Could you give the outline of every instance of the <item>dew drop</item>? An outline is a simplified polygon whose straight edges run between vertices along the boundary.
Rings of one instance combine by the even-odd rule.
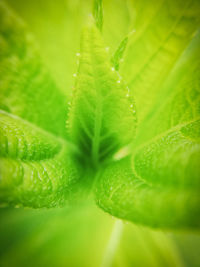
[[[78,75],[75,73],[74,72],[73,77],[76,77]]]
[[[80,57],[80,53],[76,53],[76,56],[79,57]]]
[[[121,83],[120,79],[119,81],[118,79],[117,83]]]
[[[135,33],[136,31],[134,28],[130,33],[130,35]]]

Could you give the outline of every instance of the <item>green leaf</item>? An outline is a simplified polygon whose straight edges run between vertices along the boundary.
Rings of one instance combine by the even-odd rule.
[[[33,123],[44,129],[62,137],[66,136],[65,122],[66,118],[66,104],[65,99],[49,75],[43,64],[43,63],[38,54],[38,52],[32,36],[28,31],[21,20],[1,1],[0,6],[0,61],[0,88],[0,107],[7,111]]]
[[[79,178],[79,172],[69,152],[69,146],[66,141],[62,140],[39,128],[7,112],[1,111],[0,116],[1,123],[0,128],[0,198],[0,204],[20,205],[32,207],[52,207],[63,204],[68,197],[73,183]]]
[[[95,19],[96,25],[99,30],[102,31],[103,23],[103,11],[102,0],[94,0],[93,14]]]
[[[138,113],[138,120],[141,121],[149,112],[161,91],[161,86],[170,72],[172,68],[188,44],[195,33],[198,29],[200,22],[200,4],[199,0],[188,0],[184,2],[180,0],[176,1],[170,0],[164,1],[160,0],[151,2],[147,1],[134,1],[133,10],[134,17],[133,26],[136,31],[132,39],[129,43],[122,68],[122,73],[130,88],[136,102]]]
[[[88,88],[81,96],[82,84],[78,75],[77,84],[81,85],[77,97],[87,100],[81,101],[74,99],[70,114],[75,128],[70,130],[71,139],[78,144],[88,165],[84,165],[84,172],[79,172],[79,162],[75,161],[71,152],[76,147],[64,140],[66,112],[65,97],[60,93],[44,67],[31,36],[16,16],[5,8],[0,16],[0,77],[0,121],[0,205],[8,204],[33,207],[53,207],[61,204],[71,196],[78,201],[78,206],[70,205],[63,209],[58,208],[37,210],[20,208],[16,209],[0,208],[0,266],[59,266],[82,267],[111,265],[116,266],[199,266],[199,237],[180,233],[180,247],[176,241],[176,235],[127,223],[117,220],[117,224],[125,230],[116,233],[117,228],[111,229],[115,219],[99,210],[93,210],[92,204],[82,207],[91,190],[91,184],[97,182],[97,200],[103,209],[114,215],[141,224],[167,228],[199,227],[199,77],[199,50],[188,60],[188,51],[179,59],[199,25],[199,0],[174,1],[170,0],[125,0],[95,0],[96,6],[94,13],[96,25],[100,31],[104,23],[103,37],[109,53],[100,60],[101,49],[105,53],[101,38],[87,38],[85,47],[95,47],[86,54],[84,48],[80,54],[94,62],[95,75],[91,77],[102,88],[99,74],[106,73],[105,81],[110,85],[111,76],[106,70],[108,63],[110,69],[110,56],[117,49],[111,61],[116,71],[120,67],[120,72],[127,80],[131,88],[131,96],[135,94],[138,105],[139,121],[136,140],[133,136],[132,120],[126,121],[128,108],[132,101],[124,101],[124,106],[119,106],[116,91],[112,85],[112,96],[107,104],[118,107],[101,116],[106,124],[101,133],[110,136],[105,145],[99,144],[100,149],[96,158],[91,155],[93,137],[82,131],[81,121],[95,129],[96,118],[87,105],[87,101],[95,106],[99,97],[91,93],[95,87],[87,81]],[[72,75],[76,66],[75,53],[80,56],[78,47],[81,28],[91,10],[91,0],[60,0],[56,1],[42,0],[4,0],[11,4],[18,14],[24,19],[39,42],[42,59],[47,63],[52,75],[64,93],[69,97],[74,79]],[[100,177],[98,169],[95,182],[93,165],[104,168],[99,163],[133,139],[133,145],[124,147],[114,158],[121,157],[128,151],[132,153],[129,158],[113,163],[107,160],[109,164]],[[135,35],[128,45],[124,37],[133,29],[137,29]],[[123,144],[130,129],[130,137]],[[110,148],[117,138],[116,147]],[[120,66],[125,55],[124,66]],[[192,45],[189,50],[195,51]],[[122,121],[126,124],[123,130]],[[125,105],[126,112],[122,113]]]
[[[81,26],[89,12],[91,12],[91,0],[82,2],[82,0],[70,1],[60,0],[53,2],[46,0],[41,1],[37,0],[28,2],[25,0],[6,0],[17,13],[27,24],[29,28],[36,38],[40,49],[40,54],[45,63],[48,67],[52,77],[55,79],[56,83],[65,95],[69,98],[71,95],[71,89],[74,83],[73,73],[76,71],[76,63],[75,54],[78,52],[80,39]]]
[[[119,70],[119,65],[121,60],[122,60],[124,53],[125,50],[128,42],[128,37],[125,37],[121,42],[115,53],[111,59],[111,61],[116,70]]]
[[[91,25],[84,29],[82,36],[81,43],[80,61],[77,75],[69,120],[69,133],[72,141],[77,144],[83,153],[85,158],[88,156],[89,160],[96,166],[105,158],[113,153],[131,141],[134,134],[136,125],[135,108],[133,101],[129,98],[128,89],[125,83],[120,76],[111,65],[108,54],[102,41],[100,33],[95,26]]]
[[[0,149],[0,202],[3,206],[7,204],[14,205],[20,205],[32,207],[51,207],[62,204],[69,195],[70,187],[79,177],[79,170],[76,166],[69,152],[71,146],[63,138],[65,134],[66,107],[63,95],[59,91],[43,66],[41,61],[36,51],[32,36],[26,30],[22,22],[1,2],[0,5],[0,41],[1,45],[0,56],[1,60],[0,65],[0,84],[1,88],[0,93]]]
[[[113,215],[126,220],[129,220],[135,223],[144,224],[154,227],[171,228],[200,228],[200,220],[199,207],[200,203],[199,190],[194,189],[183,189],[180,187],[169,188],[164,186],[153,186],[145,181],[145,178],[141,177],[134,173],[130,162],[130,158],[126,158],[107,167],[103,173],[100,181],[97,186],[96,191],[97,204],[103,209]]]
[[[145,120],[138,133],[138,137],[135,141],[133,146],[134,150],[132,158],[125,159],[110,166],[103,173],[97,188],[97,202],[104,209],[112,214],[131,221],[150,225],[156,227],[162,227],[167,228],[171,227],[196,228],[200,228],[200,209],[199,211],[200,199],[199,193],[200,187],[200,106],[200,93],[199,78],[200,60],[198,56],[200,52],[200,35],[198,35],[183,55],[182,58],[170,76],[163,89],[163,95],[153,109],[147,120]]]

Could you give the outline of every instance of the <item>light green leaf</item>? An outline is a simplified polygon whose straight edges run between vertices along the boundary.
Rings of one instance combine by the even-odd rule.
[[[32,207],[52,207],[63,204],[65,200],[68,196],[71,189],[71,185],[79,178],[78,170],[69,153],[69,146],[67,142],[54,136],[23,120],[18,117],[6,112],[0,111],[0,118],[1,122],[0,129],[0,203],[3,204],[20,205]]]
[[[70,146],[63,138],[66,134],[65,124],[66,116],[66,108],[64,98],[49,76],[42,63],[38,55],[31,35],[26,30],[22,22],[1,2],[0,5],[0,56],[1,60],[0,65],[0,140],[0,203],[3,205],[9,204],[14,205],[20,205],[32,207],[51,207],[62,204],[68,196],[70,189],[70,185],[79,178],[78,169],[73,161],[73,157],[69,154]]]
[[[154,227],[169,228],[191,228],[195,229],[200,227],[199,221],[200,221],[199,207],[200,203],[199,190],[193,189],[184,189],[180,187],[173,187],[169,188],[164,186],[156,186],[146,182],[144,177],[140,177],[135,173],[134,173],[130,162],[130,158],[126,158],[109,166],[102,174],[102,178],[96,189],[97,200],[97,204],[106,211],[113,215],[126,220],[129,220],[135,223],[144,224]]]
[[[102,31],[103,23],[103,11],[102,0],[94,0],[93,15],[95,19],[96,25],[99,30]]]
[[[200,19],[200,4],[199,0],[175,1],[171,0],[163,1],[161,0],[157,1],[134,1],[132,14],[136,14],[133,23],[133,27],[136,31],[132,39],[129,43],[122,68],[122,73],[128,84],[135,99],[138,111],[138,120],[141,121],[149,112],[161,91],[161,86],[179,57],[199,27]]]
[[[136,139],[134,143],[141,144],[159,135],[169,131],[174,128],[183,126],[188,123],[192,122],[199,119],[200,113],[200,106],[199,101],[200,97],[199,92],[200,92],[199,79],[199,71],[200,61],[199,57],[200,49],[200,34],[198,33],[193,39],[190,44],[176,64],[172,70],[166,81],[161,88],[162,94],[160,94],[157,100],[145,120],[140,124],[140,128],[138,132],[137,141]],[[148,132],[144,129],[151,128]]]
[[[200,51],[200,36],[197,36],[187,50],[167,81],[163,89],[163,95],[153,109],[149,117],[142,125],[138,133],[138,137],[133,146],[134,150],[132,158],[126,159],[116,163],[103,172],[102,177],[97,188],[97,201],[100,206],[110,213],[125,219],[157,227],[163,227],[167,228],[172,227],[195,228],[200,227],[200,198],[199,194],[200,186],[200,95],[199,77],[200,61],[198,56]]]
[[[116,70],[119,70],[120,61],[122,61],[124,52],[126,48],[128,41],[128,37],[125,37],[121,42],[119,46],[111,59],[111,61],[114,66]]]
[[[67,108],[64,97],[60,92],[46,70],[38,54],[38,52],[32,36],[28,31],[21,20],[2,2],[0,2],[0,74],[0,108],[25,119],[33,123],[46,130],[64,137],[66,134],[65,124]]]
[[[77,144],[83,153],[85,158],[89,158],[96,167],[103,159],[131,141],[134,134],[136,125],[135,108],[133,101],[129,97],[129,92],[127,86],[120,76],[111,65],[108,53],[107,52],[102,41],[100,33],[95,26],[91,25],[84,29],[81,42],[80,60],[74,92],[69,120],[69,133],[72,141]]]
[[[78,0],[73,1],[59,0],[55,2],[47,0],[36,0],[27,2],[26,0],[6,0],[19,15],[27,24],[29,28],[36,38],[40,49],[40,54],[45,63],[48,67],[52,77],[55,79],[56,83],[65,95],[69,98],[71,95],[71,91],[74,81],[73,74],[76,69],[76,63],[75,54],[78,52],[80,39],[81,26],[89,12],[91,12],[91,7],[92,5],[91,0],[86,1]]]

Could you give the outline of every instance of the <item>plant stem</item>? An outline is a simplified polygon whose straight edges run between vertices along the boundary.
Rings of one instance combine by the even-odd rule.
[[[122,234],[124,225],[122,221],[117,219],[115,222],[110,236],[107,247],[106,247],[102,262],[101,267],[110,267],[112,264],[114,257],[115,254],[119,244]]]

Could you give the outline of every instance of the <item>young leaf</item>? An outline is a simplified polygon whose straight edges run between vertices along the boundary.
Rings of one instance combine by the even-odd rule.
[[[48,0],[37,1],[16,0],[18,1],[9,0],[5,0],[27,24],[30,31],[33,32],[40,49],[40,54],[57,85],[68,98],[71,97],[71,89],[74,83],[73,73],[75,72],[77,66],[76,65],[75,55],[79,49],[81,26],[89,12],[91,12],[91,1],[84,1],[80,0],[72,1],[59,0],[55,2],[52,2]]]
[[[69,118],[69,133],[72,141],[78,145],[83,152],[86,159],[87,155],[96,167],[106,156],[110,155],[121,147],[129,143],[133,136],[135,131],[135,105],[129,97],[128,90],[124,82],[119,75],[111,65],[108,54],[102,41],[100,33],[95,26],[91,25],[84,29],[82,36],[81,45],[80,60],[75,87],[71,110]]]
[[[31,122],[46,130],[63,137],[66,136],[65,122],[66,118],[66,104],[64,98],[44,67],[36,49],[32,35],[27,30],[22,21],[2,2],[0,2],[0,82],[0,108]]]
[[[0,111],[0,118],[1,122],[0,129],[0,202],[2,204],[20,205],[32,207],[52,207],[64,203],[71,186],[79,177],[78,170],[69,153],[69,146],[64,140],[56,138],[56,137],[42,130],[18,117],[6,112]]]
[[[200,218],[199,207],[200,203],[199,190],[195,189],[183,189],[181,187],[173,187],[169,188],[164,186],[153,186],[145,181],[145,178],[138,176],[138,174],[134,173],[131,164],[131,158],[125,158],[109,166],[104,170],[100,181],[96,189],[97,204],[103,209],[113,215],[126,220],[129,220],[135,223],[144,224],[154,227],[169,228],[200,228]]]
[[[0,5],[0,41],[1,45],[0,52],[0,98],[0,149],[0,200],[1,204],[23,205],[31,207],[52,207],[63,203],[66,197],[71,184],[79,178],[78,170],[69,154],[69,146],[65,140],[57,136],[65,136],[65,113],[66,108],[64,99],[42,65],[34,46],[33,40],[31,35],[27,33],[25,28],[20,20],[1,2]]]
[[[124,63],[122,67],[122,72],[134,96],[136,103],[138,112],[138,120],[140,121],[147,115],[161,91],[161,86],[179,57],[186,47],[194,34],[198,29],[200,22],[200,1],[196,0],[178,1],[169,0],[165,1],[157,0],[156,1],[147,3],[136,1],[134,7],[136,6],[135,12],[136,18],[133,25],[136,31],[132,39],[129,43],[125,56]]]
[[[103,13],[102,0],[94,0],[93,14],[94,16],[97,28],[101,31],[103,26]]]
[[[198,56],[200,52],[200,36],[197,36],[182,58],[163,89],[164,94],[157,105],[153,109],[151,119],[144,122],[139,132],[134,145],[135,150],[131,159],[125,159],[111,166],[102,174],[102,178],[97,189],[97,201],[99,205],[109,212],[122,218],[149,225],[158,227],[200,227],[200,210],[199,212],[200,198],[199,194],[200,186],[200,167],[199,163],[200,159],[200,96],[199,77],[200,61]],[[165,103],[161,106],[162,101]]]
[[[190,187],[198,189],[200,185],[199,173],[200,147],[200,93],[199,78],[200,60],[198,56],[200,52],[200,35],[198,34],[184,54],[172,72],[162,90],[163,94],[147,119],[143,124],[140,129],[136,143],[142,144],[138,152],[135,153],[133,165],[140,176],[144,177],[153,184],[155,182],[167,185],[175,185],[188,188]],[[145,129],[150,128],[147,135]]]
[[[119,70],[119,66],[120,62],[121,61],[125,50],[128,42],[128,37],[125,37],[121,42],[115,53],[111,59],[111,61],[116,70]]]

